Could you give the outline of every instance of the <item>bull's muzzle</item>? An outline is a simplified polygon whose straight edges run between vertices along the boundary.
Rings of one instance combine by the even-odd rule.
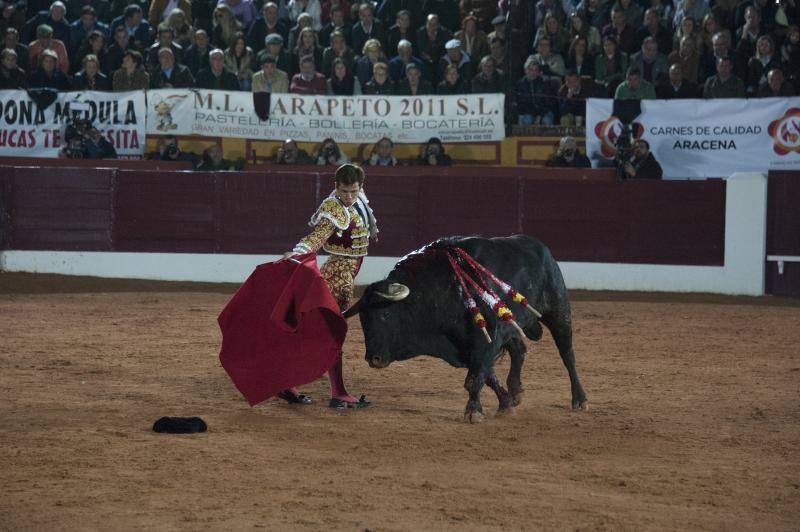
[[[381,369],[387,367],[390,362],[378,355],[372,355],[368,354],[364,356],[371,368]]]

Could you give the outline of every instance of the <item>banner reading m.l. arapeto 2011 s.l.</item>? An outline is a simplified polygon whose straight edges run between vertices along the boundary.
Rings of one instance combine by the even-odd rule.
[[[67,123],[76,117],[91,120],[102,136],[108,139],[120,157],[141,157],[145,142],[145,95],[142,91],[117,93],[91,91],[59,93],[50,105],[41,106],[22,90],[0,90],[0,156],[29,157],[57,157],[63,145],[63,135]]]
[[[655,157],[661,165],[667,178],[688,178],[725,177],[735,172],[764,171],[771,169],[800,169],[800,98],[762,98],[756,99],[678,100],[642,100],[641,112],[631,127],[633,135],[647,140]],[[588,99],[587,106],[586,145],[588,154],[594,165],[607,163],[615,154],[614,146],[621,130],[621,123],[613,114],[613,99]]]
[[[457,96],[308,96],[293,94],[272,94],[269,118],[263,121],[256,115],[252,93],[191,89],[160,89],[147,92],[147,133],[245,138],[260,140],[282,140],[287,138],[314,142],[329,138],[348,143],[370,143],[386,136],[400,143],[426,142],[430,137],[439,137],[443,142],[494,141],[504,138],[504,94],[481,94]]]

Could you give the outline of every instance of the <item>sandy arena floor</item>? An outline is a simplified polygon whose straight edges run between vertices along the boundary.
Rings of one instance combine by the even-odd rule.
[[[523,373],[526,397],[514,416],[494,417],[495,397],[485,390],[486,421],[478,426],[462,422],[464,372],[435,359],[420,358],[372,371],[363,360],[363,339],[355,319],[345,349],[347,378],[353,393],[366,393],[375,403],[370,409],[340,413],[326,408],[327,380],[304,387],[318,402],[297,408],[272,400],[252,409],[241,398],[218,363],[219,334],[215,318],[231,294],[231,286],[215,287],[0,274],[0,529],[7,530],[446,530],[798,530],[800,501],[800,302],[769,299],[576,293],[573,299],[577,364],[590,401],[589,412],[570,412],[568,379],[549,335],[530,349]],[[210,424],[206,434],[177,436],[152,433],[151,425],[161,415],[199,415]],[[499,372],[503,380],[509,363],[502,361]]]

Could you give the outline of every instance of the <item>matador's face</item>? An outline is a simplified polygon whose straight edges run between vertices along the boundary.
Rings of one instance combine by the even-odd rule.
[[[343,204],[348,207],[352,206],[356,201],[358,195],[362,188],[361,184],[357,183],[351,184],[347,184],[337,183],[336,188],[336,195]]]

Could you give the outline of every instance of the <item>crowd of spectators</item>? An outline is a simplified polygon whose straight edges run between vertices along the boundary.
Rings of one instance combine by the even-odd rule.
[[[510,121],[523,125],[582,125],[586,97],[647,98],[706,98],[794,96],[800,82],[800,36],[797,0],[343,0],[56,0],[1,1],[0,88],[125,91],[152,88],[189,87],[262,92],[341,95],[384,94],[410,95],[503,92],[508,96]]]

